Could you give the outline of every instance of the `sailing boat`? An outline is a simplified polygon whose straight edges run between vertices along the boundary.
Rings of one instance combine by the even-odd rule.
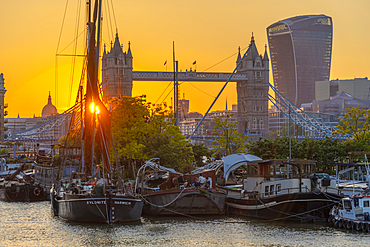
[[[80,123],[80,131],[82,138],[81,144],[82,148],[81,167],[84,173],[72,173],[71,178],[67,181],[59,180],[57,185],[54,185],[51,191],[51,199],[54,215],[69,221],[104,223],[108,224],[140,220],[143,206],[143,202],[139,199],[126,195],[118,190],[112,181],[112,174],[110,164],[110,156],[111,116],[110,112],[100,98],[98,87],[99,46],[100,46],[99,38],[95,40],[95,36],[100,38],[101,0],[96,0],[94,8],[93,21],[88,23],[89,33],[89,40],[87,56],[87,83],[84,104],[80,95],[81,107],[80,117],[84,120],[84,124]],[[94,142],[96,138],[101,152],[103,166],[102,171],[103,177],[98,181],[92,177],[94,152]],[[70,127],[70,133],[74,124],[72,116]],[[98,166],[95,170],[95,175],[99,175]],[[75,116],[80,114],[73,113]],[[82,89],[79,94],[82,95]]]

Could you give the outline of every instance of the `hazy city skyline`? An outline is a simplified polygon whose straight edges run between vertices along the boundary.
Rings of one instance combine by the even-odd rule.
[[[284,1],[271,1],[256,2],[238,0],[232,1],[180,1],[120,1],[114,2],[116,21],[119,35],[124,51],[127,51],[127,44],[130,40],[133,57],[133,70],[150,71],[166,70],[164,63],[167,59],[167,70],[172,71],[172,41],[175,41],[176,55],[181,70],[195,69],[194,60],[198,71],[203,71],[233,54],[231,58],[207,71],[231,72],[235,68],[236,55],[239,45],[242,49],[248,46],[253,31],[259,53],[263,53],[265,44],[267,44],[266,27],[277,21],[298,15],[323,14],[333,17],[333,49],[331,79],[348,79],[368,76],[368,65],[366,61],[370,54],[370,48],[366,45],[370,37],[370,23],[367,13],[370,8],[370,2],[364,0],[350,1]],[[9,117],[31,117],[35,114],[40,116],[42,108],[47,104],[49,90],[55,105],[55,55],[61,28],[66,1],[55,1],[39,0],[30,2],[22,0],[17,2],[1,2],[0,7],[1,53],[0,66],[0,73],[4,73],[6,92],[4,101],[9,103]],[[76,62],[73,90],[70,97],[70,70],[71,57],[58,57],[58,81],[59,87],[57,111],[61,112],[73,105],[81,71],[81,58],[77,58]],[[224,83],[184,83],[180,86],[180,95],[185,94],[190,103],[190,111],[205,112]],[[74,40],[76,15],[77,3],[69,2],[65,23],[58,52],[67,47],[62,53],[71,54],[74,46],[67,46]],[[149,102],[155,103],[169,82],[134,82],[133,95],[147,94]],[[232,104],[236,104],[236,83],[230,83],[212,110],[224,110],[226,96],[230,109]],[[104,10],[103,42],[109,45],[115,34],[114,18],[111,29],[108,34],[106,26],[110,21]],[[85,26],[84,22],[80,21],[79,34]],[[82,47],[78,46],[77,54],[82,54]],[[171,95],[165,100],[170,104]]]

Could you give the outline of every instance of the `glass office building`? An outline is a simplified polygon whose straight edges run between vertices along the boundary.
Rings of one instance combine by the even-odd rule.
[[[271,25],[267,28],[268,41],[272,66],[274,85],[279,91],[293,103],[300,107],[302,103],[311,103],[315,98],[315,81],[324,81],[330,79],[330,74],[332,47],[332,35],[333,31],[332,24],[332,18],[324,15],[307,15],[289,18],[275,23]]]

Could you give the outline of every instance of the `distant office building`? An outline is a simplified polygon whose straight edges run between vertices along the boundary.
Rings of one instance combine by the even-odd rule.
[[[111,51],[107,52],[105,46],[104,49],[102,64],[102,82],[103,98],[106,102],[110,100],[114,97],[120,98],[123,96],[132,96],[132,63],[133,59],[130,47],[130,42],[128,45],[128,49],[127,53],[123,51],[122,46],[119,41],[118,34],[116,34],[115,42],[111,44],[110,50]]]
[[[193,143],[202,143],[206,145],[210,148],[215,144],[212,142],[214,139],[213,133],[215,130],[215,123],[216,125],[215,119],[218,117],[224,118],[223,117],[229,116],[228,121],[229,123],[233,123],[237,122],[237,110],[225,110],[221,111],[214,111],[209,113],[200,126],[194,134]],[[179,127],[182,134],[188,137],[192,134],[201,120],[203,115],[195,112],[191,112],[186,115],[186,119],[179,120]]]
[[[297,125],[285,115],[280,111],[270,111],[269,114],[269,132],[270,136],[281,136],[285,135],[298,136],[320,136],[315,133],[305,129]],[[334,115],[334,114],[314,112],[310,109],[305,109],[306,113],[320,121],[326,124],[334,127],[338,125],[338,116]],[[290,130],[288,130],[288,126],[290,126]]]
[[[335,115],[339,117],[345,114],[347,108],[351,108],[359,106],[360,107],[365,110],[370,109],[370,100],[365,100],[356,98],[349,94],[345,92],[342,92],[325,100],[313,101],[312,105],[313,111],[323,113],[331,114]]]
[[[315,81],[324,81],[330,79],[330,74],[332,47],[332,39],[333,35],[332,18],[324,15],[307,15],[289,18],[275,23],[267,27],[267,33],[273,73],[274,84],[278,91],[299,107],[304,103],[312,102],[315,98]]]
[[[336,79],[337,80],[323,81],[315,81],[315,100],[319,101],[328,99],[340,93],[340,92],[344,92],[349,94],[355,98],[363,100],[370,100],[370,80],[366,77],[364,78],[357,78],[344,80],[340,80]]]

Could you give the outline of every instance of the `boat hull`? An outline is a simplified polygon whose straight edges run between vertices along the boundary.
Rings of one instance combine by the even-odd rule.
[[[155,192],[143,196],[144,204],[143,215],[152,216],[164,216],[187,215],[219,215],[225,213],[225,201],[226,195],[218,191],[190,189],[179,189],[167,190]]]
[[[328,223],[334,227],[337,228],[351,229],[359,231],[363,231],[370,232],[370,221],[366,220],[353,219],[344,217],[339,215],[335,212],[335,207],[333,207],[332,211],[331,209],[330,215],[328,219]]]
[[[314,193],[310,192],[308,193],[295,193],[279,195],[273,197],[263,198],[258,198],[258,196],[254,196],[250,198],[240,198],[240,199],[228,197],[226,200],[227,209],[229,214],[242,216],[255,217],[261,219],[288,220],[301,220],[326,219],[329,217],[329,213],[332,207],[339,202],[341,198],[339,195],[327,193]]]
[[[0,200],[8,202],[31,202],[42,201],[46,200],[46,194],[44,190],[40,187],[32,184],[15,182],[11,181],[12,182],[1,184],[0,187]]]
[[[128,222],[141,220],[140,219],[142,213],[143,203],[141,200],[135,198],[122,195],[106,195],[108,196],[100,195],[73,195],[65,194],[63,198],[55,197],[52,193],[51,197],[54,214],[67,221],[99,223],[107,223],[105,224]]]

